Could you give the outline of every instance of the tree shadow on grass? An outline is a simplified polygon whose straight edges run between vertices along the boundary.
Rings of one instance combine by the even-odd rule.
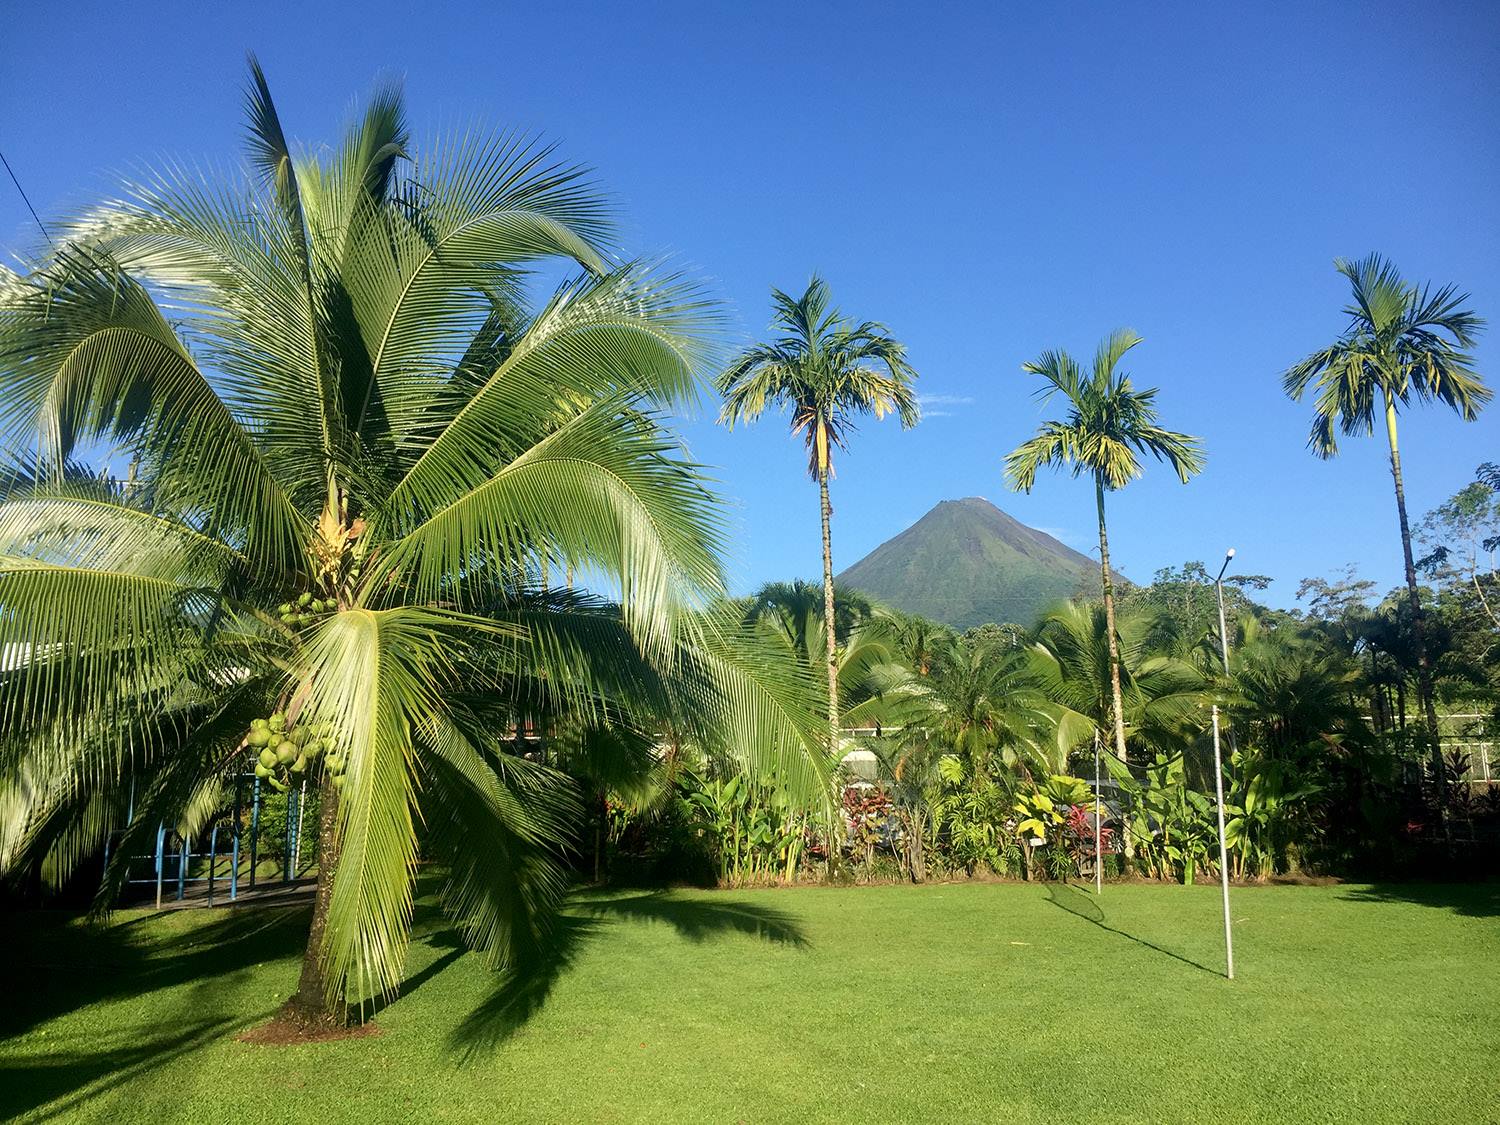
[[[470,951],[457,929],[450,928],[444,929],[435,929],[419,937],[414,931],[412,946],[419,944],[443,951],[419,971],[405,976],[397,993],[389,997],[379,997],[366,1001],[362,1010],[364,1019],[371,1019],[390,1006],[411,995]],[[422,914],[419,907],[418,918]]]
[[[38,913],[15,919],[6,941],[7,1003],[0,1007],[0,1038],[14,1046],[0,1057],[0,1120],[62,1118],[114,1096],[129,1099],[130,1114],[145,1119],[171,1119],[181,1092],[174,1074],[163,1069],[223,1039],[245,1020],[236,985],[260,962],[283,958],[306,942],[303,929],[280,912],[273,918],[237,913],[181,929],[173,922],[154,928],[141,918],[99,928],[68,923],[67,917]],[[75,1016],[32,1036],[25,1033],[71,1013]]]
[[[558,920],[545,943],[528,963],[503,974],[493,994],[466,1016],[449,1038],[449,1048],[467,1058],[493,1050],[519,1031],[546,1003],[556,984],[610,920],[649,921],[670,925],[681,937],[698,944],[718,935],[736,933],[795,948],[808,948],[810,943],[794,917],[778,909],[750,903],[702,898],[682,899],[665,891],[621,896],[580,896]]]
[[[198,981],[211,980],[297,954],[306,944],[308,918],[306,910],[245,911],[226,911],[207,923],[177,927],[176,916],[146,915],[98,926],[80,924],[72,917],[44,910],[11,914],[0,927],[0,995],[0,1041],[17,1036],[69,1012],[109,1002],[134,998]]]
[[[583,896],[570,905],[570,912],[590,917],[659,922],[671,925],[681,937],[696,943],[727,933],[737,933],[778,944],[806,948],[811,945],[794,916],[778,909],[760,904],[713,897],[682,898],[668,892],[657,891],[619,896]]]
[[[92,1037],[86,1050],[66,1050],[0,1059],[0,1119],[13,1120],[32,1114],[34,1121],[61,1118],[123,1086],[140,1083],[148,1074],[225,1036],[235,1021],[223,1017],[195,1021],[173,1034],[149,1038],[134,1030],[102,1042]]]
[[[1047,883],[1048,901],[1069,913],[1081,918],[1106,931],[1216,977],[1224,977],[1222,972],[1108,924],[1106,917],[1098,899],[1066,884]]]
[[[1385,883],[1343,888],[1340,897],[1347,901],[1359,903],[1404,903],[1448,910],[1463,917],[1480,918],[1500,917],[1500,883],[1436,884],[1414,883]]]

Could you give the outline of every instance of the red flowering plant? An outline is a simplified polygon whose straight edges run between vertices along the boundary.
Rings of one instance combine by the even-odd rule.
[[[1092,806],[1079,804],[1071,807],[1066,818],[1065,833],[1069,848],[1075,859],[1081,862],[1085,859],[1094,855],[1096,848],[1096,828]],[[1098,852],[1109,853],[1113,850],[1114,829],[1102,824],[1098,826]]]

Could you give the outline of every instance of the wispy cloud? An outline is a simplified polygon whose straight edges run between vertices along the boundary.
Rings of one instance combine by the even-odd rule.
[[[974,399],[970,396],[943,394],[919,394],[917,398],[920,405],[925,406],[932,405],[936,406],[953,405],[968,405],[973,403]]]
[[[924,410],[922,415],[923,419],[942,418],[955,416],[955,412],[943,410]]]

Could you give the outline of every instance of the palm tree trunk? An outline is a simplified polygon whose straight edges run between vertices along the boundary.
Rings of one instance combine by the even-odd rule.
[[[826,466],[820,470],[819,477],[824,597],[825,634],[828,684],[828,715],[830,726],[830,746],[836,754],[839,747],[839,716],[833,568],[831,550],[831,508],[828,484],[828,473]]]
[[[1419,688],[1435,778],[1440,798],[1446,808],[1446,784],[1434,697],[1431,669],[1425,642],[1425,623],[1414,564],[1397,435],[1397,413],[1389,392],[1384,392],[1386,424],[1390,451],[1390,461],[1397,503],[1406,581],[1413,620],[1413,637],[1417,656]]]
[[[594,854],[594,885],[602,885],[602,867],[605,844],[607,836],[608,808],[608,796],[602,789],[598,795],[598,810],[599,820],[596,828]]]
[[[1116,756],[1123,765],[1126,761],[1126,755],[1119,653],[1115,620],[1114,593],[1109,557],[1105,515],[1104,491],[1102,481],[1096,478],[1096,497],[1101,558],[1102,585],[1110,666],[1112,702],[1112,714]]]
[[[326,774],[321,788],[318,836],[318,875],[312,921],[297,989],[286,1006],[296,1017],[307,1022],[333,1024],[342,1023],[344,1004],[329,1000],[322,958],[322,951],[339,852],[336,830],[338,792]]]

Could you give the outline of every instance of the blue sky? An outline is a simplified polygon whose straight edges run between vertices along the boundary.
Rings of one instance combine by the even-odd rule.
[[[889,421],[862,427],[834,485],[836,564],[848,565],[943,499],[979,494],[1086,552],[1094,549],[1091,489],[1067,477],[1044,478],[1030,497],[1006,491],[1000,461],[1043,417],[1019,365],[1050,346],[1088,355],[1107,331],[1128,324],[1146,338],[1128,365],[1139,382],[1158,385],[1165,422],[1205,438],[1209,468],[1186,488],[1160,466],[1111,502],[1112,551],[1130,578],[1236,545],[1243,568],[1275,577],[1268,600],[1289,605],[1298,579],[1352,564],[1385,587],[1400,580],[1395,514],[1382,442],[1355,440],[1330,464],[1304,451],[1308,411],[1282,397],[1278,372],[1338,332],[1345,289],[1330,260],[1381,249],[1412,278],[1459,283],[1482,314],[1500,320],[1500,4],[1030,5],[724,4],[412,5],[373,0],[339,15],[331,5],[27,5],[8,12],[0,89],[0,144],[44,218],[107,189],[110,171],[167,154],[227,160],[237,154],[244,51],[259,52],[289,130],[304,141],[328,141],[379,72],[403,75],[416,131],[476,119],[538,131],[596,169],[621,206],[625,248],[691,262],[733,306],[742,334],[765,327],[768,287],[797,288],[818,269],[849,313],[885,321],[908,346],[929,403],[926,421],[909,433]],[[776,418],[728,435],[706,410],[683,433],[734,503],[734,585],[818,572],[817,506],[802,456]],[[1426,408],[1403,419],[1403,449],[1413,519],[1467,483],[1479,461],[1500,458],[1500,406],[1472,425]],[[30,247],[36,235],[13,187],[0,180],[0,252]],[[1500,335],[1492,329],[1479,348],[1480,370],[1500,385]]]

